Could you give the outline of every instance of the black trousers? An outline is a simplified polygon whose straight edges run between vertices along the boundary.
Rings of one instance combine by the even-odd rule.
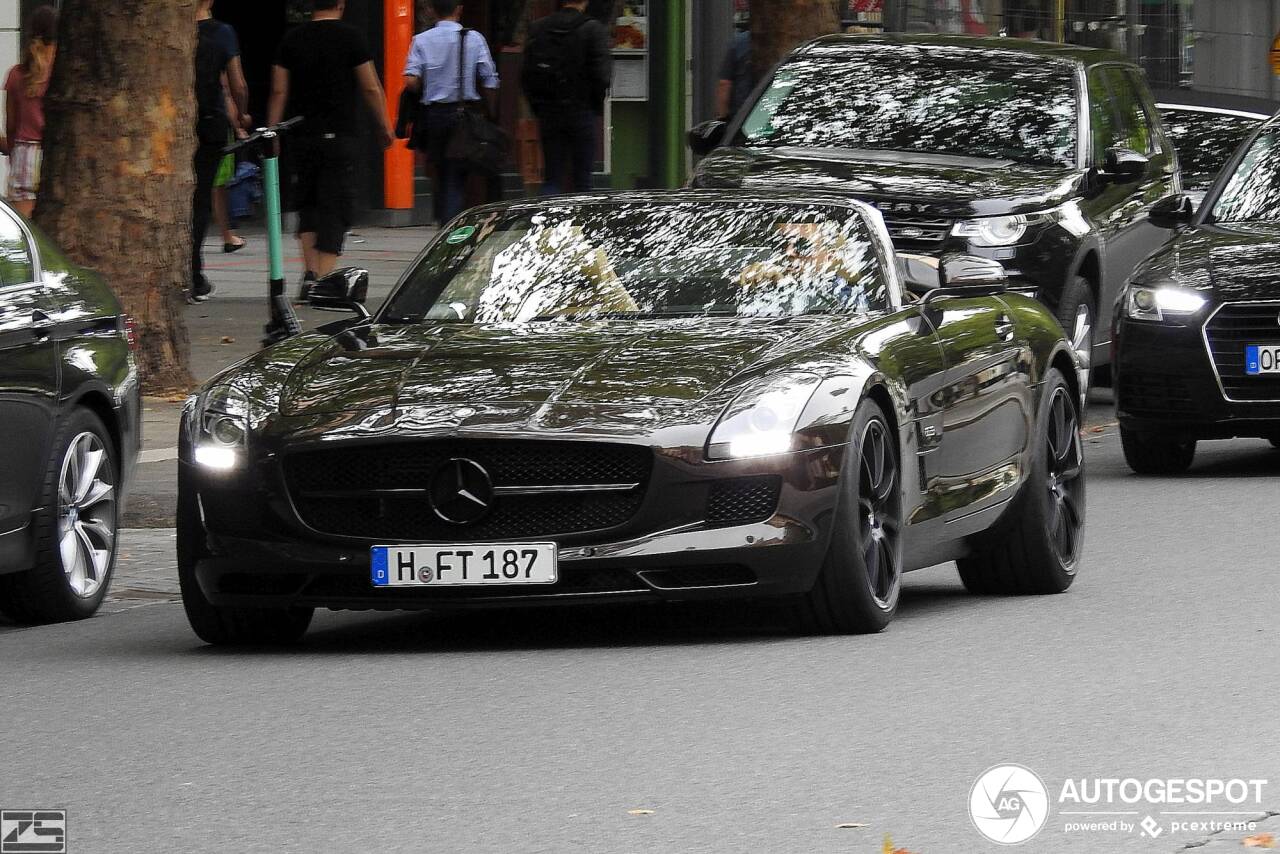
[[[586,192],[592,188],[592,173],[596,152],[596,113],[584,107],[550,110],[538,114],[539,129],[544,158],[543,195],[552,195],[569,191],[566,178],[571,179],[573,191]]]
[[[219,165],[224,155],[222,149],[224,145],[212,145],[201,144],[197,147],[194,157],[195,188],[193,198],[192,237],[192,251],[191,266],[193,287],[198,290],[203,290],[203,271],[202,248],[212,213],[212,199],[213,187]]]

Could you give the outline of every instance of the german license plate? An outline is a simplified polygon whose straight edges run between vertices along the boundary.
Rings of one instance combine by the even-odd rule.
[[[1246,345],[1245,352],[1246,374],[1251,375],[1274,374],[1280,373],[1280,345]]]
[[[503,544],[436,545],[430,546],[374,546],[371,550],[371,580],[374,587],[508,585],[523,584],[551,584],[557,580],[558,566],[557,546],[553,543]]]

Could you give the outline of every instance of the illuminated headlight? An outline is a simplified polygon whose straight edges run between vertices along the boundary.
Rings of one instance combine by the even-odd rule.
[[[231,386],[220,385],[208,390],[197,400],[193,414],[193,456],[196,463],[209,469],[226,470],[236,468],[240,463],[247,445],[249,402],[244,394]]]
[[[1131,319],[1158,322],[1165,320],[1166,316],[1180,317],[1193,314],[1201,309],[1207,302],[1207,298],[1199,292],[1173,286],[1150,287],[1132,284],[1125,294],[1125,315]]]
[[[953,226],[952,235],[966,239],[975,246],[992,248],[1017,245],[1026,235],[1031,226],[1044,221],[1044,216],[1008,215],[987,217],[959,221]]]
[[[761,381],[742,393],[726,410],[713,430],[708,443],[708,458],[713,459],[743,458],[786,453],[794,449],[794,434],[803,411],[821,381],[818,376],[806,374],[787,374]]]

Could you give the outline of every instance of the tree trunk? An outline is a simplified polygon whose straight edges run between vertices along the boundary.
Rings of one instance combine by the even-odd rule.
[[[189,288],[194,144],[194,0],[62,0],[58,55],[45,102],[46,122],[43,173],[35,220],[77,263],[103,274],[138,327],[140,372],[144,390],[152,394],[186,391],[193,382],[188,368],[189,344],[183,313],[184,289]]]
[[[754,79],[760,80],[791,50],[803,42],[817,36],[838,32],[840,28],[839,4],[833,0],[749,0],[751,27],[752,67]]]

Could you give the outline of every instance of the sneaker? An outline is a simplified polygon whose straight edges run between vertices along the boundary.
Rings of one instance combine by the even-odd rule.
[[[191,302],[203,302],[209,299],[216,291],[216,286],[211,283],[207,278],[202,276],[194,285],[190,295]]]
[[[297,302],[304,303],[309,302],[311,290],[317,279],[316,274],[310,271],[306,271],[300,285],[298,293]]]

